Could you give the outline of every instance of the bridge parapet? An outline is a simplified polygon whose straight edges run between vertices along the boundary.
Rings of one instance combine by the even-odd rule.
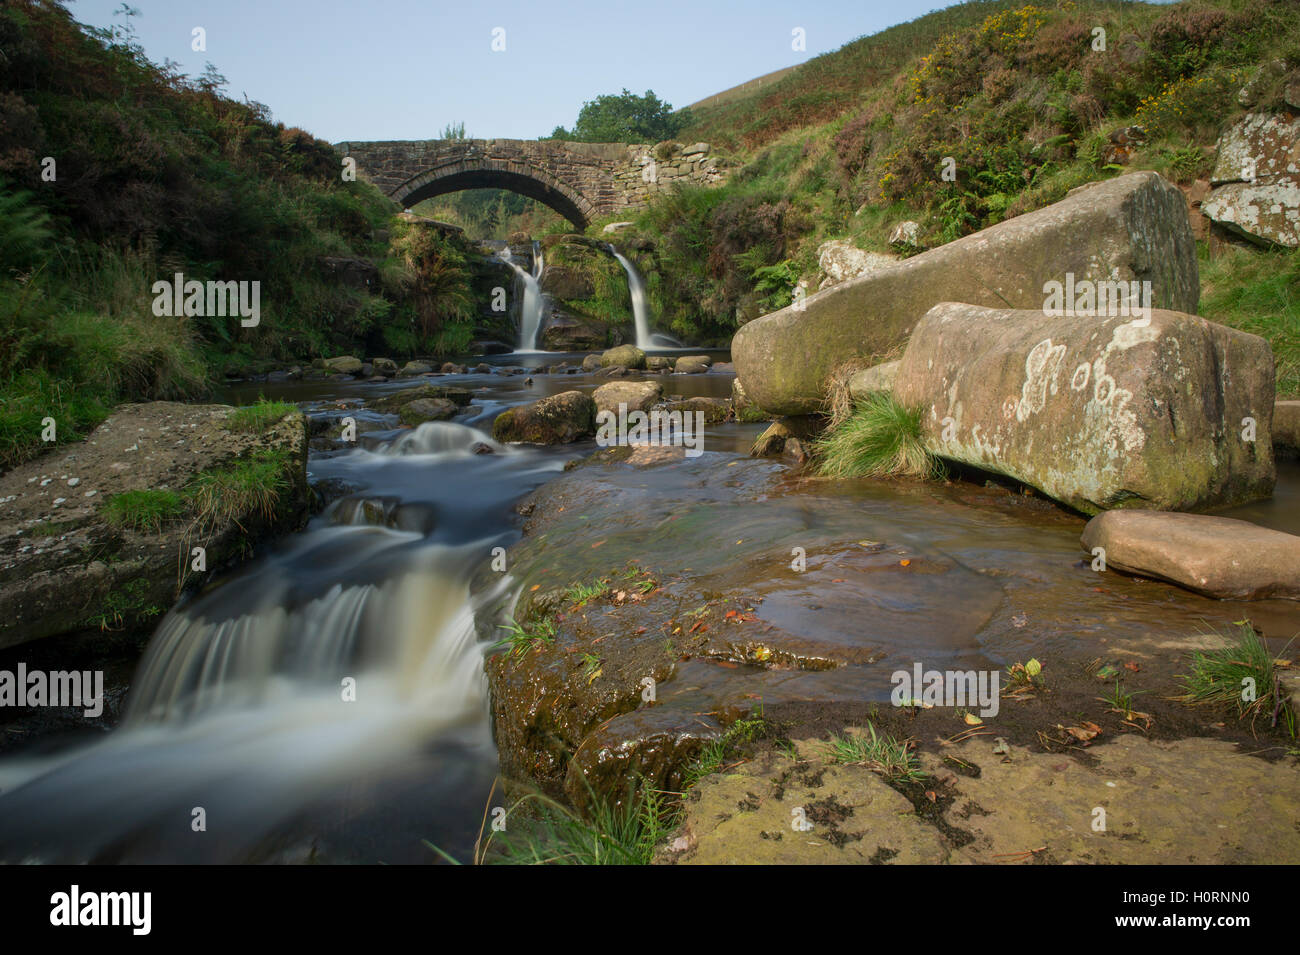
[[[356,159],[357,171],[406,209],[426,198],[466,188],[506,188],[542,201],[583,228],[593,219],[640,207],[655,193],[681,183],[712,185],[723,181],[726,174],[706,143],[684,146],[673,143],[627,145],[539,140],[452,140],[344,142],[335,145],[345,155]]]

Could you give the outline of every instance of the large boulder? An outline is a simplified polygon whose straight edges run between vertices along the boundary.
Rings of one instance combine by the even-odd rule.
[[[1273,358],[1265,340],[1186,314],[1155,309],[1148,317],[1048,316],[1042,311],[997,310],[946,302],[931,309],[919,323],[899,365],[893,390],[900,404],[921,409],[928,447],[943,457],[1013,477],[1082,512],[1091,514],[1113,508],[1200,509],[1269,496],[1276,478],[1270,429],[1274,402]]]
[[[625,405],[628,412],[635,411],[648,412],[662,396],[663,388],[660,383],[647,381],[618,381],[606,384],[596,389],[593,396],[597,412],[608,411],[618,414],[620,405]]]
[[[1080,541],[1084,550],[1095,557],[1104,557],[1105,567],[1168,581],[1213,597],[1228,599],[1252,599],[1274,597],[1300,599],[1300,537],[1239,520],[1204,515],[1155,512],[1109,512],[1093,518],[1084,529]]]
[[[1257,243],[1295,248],[1300,245],[1300,116],[1253,113],[1242,118],[1220,138],[1210,183],[1216,187],[1201,207],[1203,213],[1215,222]]]
[[[783,414],[811,413],[821,409],[828,375],[844,361],[882,354],[906,340],[918,320],[932,306],[943,301],[960,301],[990,307],[1043,308],[1049,281],[1084,280],[1151,281],[1152,305],[1194,313],[1200,290],[1195,248],[1181,191],[1153,172],[1140,172],[1082,187],[1060,202],[991,227],[915,257],[841,283],[740,327],[731,345],[736,371],[751,399],[767,411]]]
[[[569,391],[545,398],[533,403],[508,409],[496,418],[493,425],[493,437],[500,442],[519,442],[548,445],[570,443],[594,436],[596,431],[595,422],[596,406],[591,396],[577,391]]]
[[[582,318],[558,308],[552,310],[545,320],[542,329],[542,346],[548,350],[555,351],[583,351],[607,344],[609,335],[607,326],[603,323],[590,319]]]
[[[646,353],[635,345],[625,344],[607,350],[600,356],[600,363],[602,367],[618,366],[635,369],[644,369],[646,364]]]

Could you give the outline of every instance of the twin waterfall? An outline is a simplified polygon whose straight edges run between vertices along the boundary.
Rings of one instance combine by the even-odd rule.
[[[540,243],[533,241],[533,260],[531,272],[513,261],[509,245],[505,246],[498,254],[516,273],[516,287],[522,284],[523,290],[518,317],[520,335],[516,350],[517,354],[541,352],[538,341],[546,305],[540,286],[544,266]],[[652,339],[644,282],[633,264],[609,243],[604,247],[620,264],[626,273],[633,310],[637,346],[645,351],[660,347]]]

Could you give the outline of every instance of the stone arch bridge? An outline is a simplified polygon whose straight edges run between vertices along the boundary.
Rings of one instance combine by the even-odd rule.
[[[707,143],[684,146],[673,143],[638,145],[495,139],[491,140],[456,140],[341,142],[335,145],[341,153],[355,159],[357,172],[406,209],[427,198],[465,189],[501,188],[541,201],[583,230],[594,219],[643,206],[650,195],[679,183],[715,184],[724,180],[724,173]]]

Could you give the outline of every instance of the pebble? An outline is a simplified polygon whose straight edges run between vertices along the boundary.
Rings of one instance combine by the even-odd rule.
[[[77,487],[80,483],[80,479],[75,477],[67,479],[67,483],[69,487]]]

